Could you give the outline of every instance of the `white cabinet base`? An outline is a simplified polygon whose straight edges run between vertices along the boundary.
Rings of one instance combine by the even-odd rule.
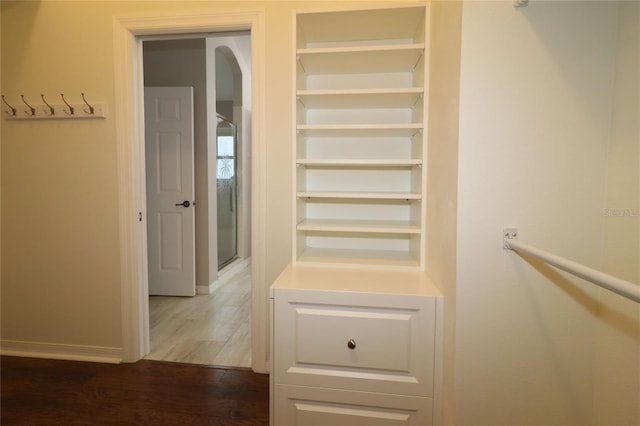
[[[272,363],[271,378],[271,426],[341,426],[392,426],[408,425],[437,426],[441,407],[441,339],[443,298],[423,272],[400,271],[289,265],[271,288]]]

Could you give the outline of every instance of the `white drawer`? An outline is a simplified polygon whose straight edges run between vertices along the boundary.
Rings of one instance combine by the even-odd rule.
[[[435,323],[435,297],[415,296],[408,297],[404,295],[296,290],[282,289],[275,292],[274,327],[274,362],[276,383],[294,384],[319,387],[424,396],[433,396],[434,337]]]
[[[412,397],[384,394],[376,394],[361,392],[321,389],[287,385],[276,385],[276,398],[274,402],[274,424],[278,426],[418,426],[431,426],[433,406],[431,398],[421,397]]]

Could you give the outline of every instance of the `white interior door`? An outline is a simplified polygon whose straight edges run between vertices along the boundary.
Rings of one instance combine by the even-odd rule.
[[[147,224],[149,283],[149,295],[188,296],[195,296],[195,222],[194,187],[193,108],[193,89],[189,87],[145,87],[145,132],[147,199]]]

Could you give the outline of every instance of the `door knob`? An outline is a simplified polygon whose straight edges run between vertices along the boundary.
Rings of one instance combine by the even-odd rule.
[[[348,348],[352,350],[356,348],[356,343],[354,339],[350,339],[347,343]]]
[[[184,202],[177,204],[174,205],[178,206],[189,207],[191,205],[189,201],[187,200],[185,200]]]

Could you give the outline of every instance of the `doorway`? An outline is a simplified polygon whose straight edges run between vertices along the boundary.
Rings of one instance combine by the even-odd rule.
[[[268,289],[266,265],[266,213],[267,209],[266,186],[266,97],[265,12],[262,8],[238,11],[218,11],[204,10],[198,13],[147,14],[115,17],[113,23],[114,45],[115,97],[116,142],[118,155],[118,186],[120,215],[122,320],[122,361],[135,362],[149,352],[146,244],[144,173],[145,166],[143,161],[144,145],[142,127],[142,44],[140,37],[151,35],[166,35],[242,30],[251,30],[252,81],[252,145],[253,157],[251,163],[252,187],[251,206],[252,228],[251,243],[252,255],[251,330],[252,370],[265,374],[269,369],[268,344]]]
[[[251,67],[250,35],[248,31],[174,37],[145,37],[142,41],[145,95],[147,186],[147,237],[149,274],[150,358],[169,361],[203,363],[246,367],[250,359],[251,277],[249,263],[251,259],[251,215],[250,166]],[[170,181],[167,205],[163,211],[154,210],[156,197],[162,180]],[[192,136],[189,141],[178,136],[189,132],[175,132],[177,119],[191,118]],[[174,221],[186,214],[193,219],[177,233]],[[190,282],[159,285],[154,281],[171,281],[176,277],[192,278]],[[165,104],[168,118],[157,126],[157,116]],[[174,234],[179,234],[177,244],[158,244]],[[170,259],[168,271],[157,270],[163,263],[160,259]],[[189,98],[178,98],[173,94],[182,91],[193,95]],[[168,137],[158,137],[155,127],[161,127]],[[160,174],[158,164],[166,163],[167,174]],[[191,270],[191,274],[175,274],[179,268]],[[158,296],[195,296],[193,300],[183,298]],[[188,197],[183,187],[195,188]],[[156,147],[161,143],[168,147],[163,152]],[[168,232],[157,224],[168,223]],[[173,177],[178,171],[181,177]]]

